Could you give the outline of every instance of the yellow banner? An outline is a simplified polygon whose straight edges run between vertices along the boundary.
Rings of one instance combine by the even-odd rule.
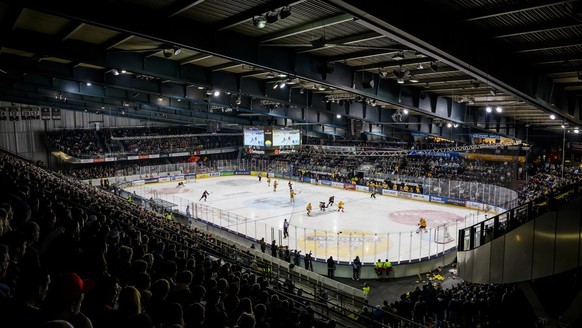
[[[504,155],[482,154],[473,153],[469,153],[467,154],[463,154],[464,157],[470,160],[475,160],[477,159],[489,161],[495,161],[510,162],[517,161],[520,163],[524,163],[525,161],[525,156],[518,156]]]

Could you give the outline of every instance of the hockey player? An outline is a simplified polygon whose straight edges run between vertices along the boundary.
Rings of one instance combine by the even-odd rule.
[[[289,181],[288,184],[290,190],[294,189],[293,188],[293,185],[291,181]]]
[[[426,230],[427,224],[427,223],[425,219],[421,217],[418,224],[418,228],[416,232],[417,233],[422,232],[420,231],[429,232]]]
[[[271,185],[271,180],[269,176],[267,176],[267,184],[269,188]]]
[[[290,202],[294,203],[295,201],[295,192],[292,188],[290,191]]]
[[[274,180],[273,185],[273,191],[276,192],[278,184],[277,180]]]
[[[312,204],[310,203],[308,203],[306,207],[307,215],[310,216],[311,216],[312,208]]]
[[[200,199],[199,200],[200,202],[203,198],[205,202],[206,200],[207,202],[207,197],[209,194],[207,190],[205,190],[202,195]]]
[[[331,196],[329,199],[329,201],[326,207],[328,207],[334,205],[335,196]]]
[[[326,203],[324,202],[319,202],[319,207],[320,211],[325,211],[326,207]]]
[[[258,182],[261,182],[262,178],[262,174],[260,171],[258,174]]]
[[[282,238],[287,238],[289,235],[288,230],[289,226],[289,222],[285,218],[283,225],[283,233],[284,237]]]
[[[344,212],[344,203],[341,199],[338,204],[338,211]]]

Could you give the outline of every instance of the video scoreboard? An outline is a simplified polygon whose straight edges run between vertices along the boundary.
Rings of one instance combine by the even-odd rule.
[[[269,127],[248,127],[244,128],[244,145],[248,150],[249,153],[275,155],[291,152],[301,147],[301,130],[287,127]]]

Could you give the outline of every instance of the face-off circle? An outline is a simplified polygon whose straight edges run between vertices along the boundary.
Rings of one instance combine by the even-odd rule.
[[[457,222],[462,222],[464,218],[456,214],[448,212],[435,210],[408,210],[406,211],[399,211],[393,212],[388,215],[389,219],[395,222],[402,224],[414,226],[418,224],[420,217],[425,218],[429,226],[436,226],[445,224],[449,224]]]

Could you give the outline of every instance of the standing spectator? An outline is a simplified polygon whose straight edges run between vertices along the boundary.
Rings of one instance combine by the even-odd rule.
[[[262,253],[265,253],[266,249],[266,244],[264,238],[261,238],[260,242],[260,246]]]
[[[426,317],[427,311],[427,304],[424,300],[423,296],[419,295],[417,300],[413,307],[413,317],[414,321],[423,325],[424,325]]]
[[[334,272],[336,268],[336,263],[333,258],[334,257],[330,256],[327,261],[327,277],[333,279],[334,277]]]
[[[312,253],[310,250],[309,253],[306,254],[304,258],[305,269],[308,270],[313,271],[312,262]]]
[[[271,253],[273,257],[277,258],[277,252],[278,248],[277,247],[276,242],[277,241],[273,240],[271,246]]]
[[[352,280],[359,280],[360,278],[360,273],[362,264],[359,258],[359,256],[355,256],[357,257],[352,261],[353,275]]]

